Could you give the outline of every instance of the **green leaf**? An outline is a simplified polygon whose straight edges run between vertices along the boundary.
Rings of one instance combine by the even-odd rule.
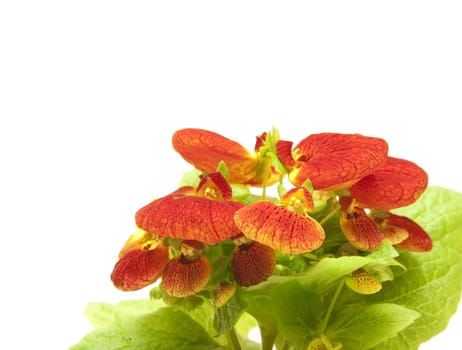
[[[227,180],[229,179],[229,172],[227,167],[224,161],[220,161],[217,167],[217,171],[220,172],[223,177]]]
[[[250,188],[248,185],[235,184],[231,184],[232,192],[232,199],[238,201],[244,200],[246,198],[250,195],[251,195]]]
[[[277,187],[277,191],[279,198],[282,198],[287,191],[288,191],[286,187],[285,187],[283,183],[278,183]]]
[[[339,280],[347,275],[373,261],[373,260],[366,257],[354,256],[345,256],[347,257],[331,258],[324,258],[317,263],[300,281],[306,288],[317,291],[322,296],[324,296],[334,289],[338,284]]]
[[[295,279],[289,282],[278,286],[271,290],[271,296],[274,315],[278,322],[278,328],[281,334],[285,338],[287,343],[294,345],[296,348],[305,349],[309,343],[310,337],[316,334],[323,310],[323,304],[320,295],[314,291],[303,288]]]
[[[94,302],[88,303],[85,311],[85,315],[91,324],[96,328],[114,325],[121,325],[127,317],[136,316],[140,316],[147,313],[156,311],[156,310],[165,305],[162,300],[153,300],[145,299],[143,300],[132,300],[122,301],[117,304],[113,304],[101,302]]]
[[[407,327],[419,317],[419,313],[417,312],[395,304],[375,304],[368,306],[356,306],[346,307],[335,313],[332,316],[325,333],[329,340],[339,342],[343,345],[342,349],[367,350],[389,338],[394,336],[399,332]],[[401,350],[406,348],[396,347]]]
[[[118,304],[111,309],[107,303],[103,309],[106,321],[110,319],[109,314],[114,313],[113,321],[108,324],[104,321],[99,323],[100,327],[83,337],[79,343],[71,347],[70,350],[89,350],[100,349],[123,350],[169,350],[173,349],[196,350],[204,349],[211,350],[223,349],[212,339],[202,327],[182,311],[169,307],[164,307],[152,312],[143,313],[137,309],[141,305],[137,300],[129,308],[127,300],[122,308]],[[136,310],[134,314],[130,314],[129,309]],[[91,311],[98,311],[94,304]]]
[[[284,165],[282,164],[277,155],[276,147],[276,143],[280,140],[280,134],[278,130],[278,129],[273,126],[272,131],[267,133],[265,143],[268,149],[267,155],[271,160],[272,166],[278,171],[281,176],[283,176],[288,173]]]
[[[237,332],[243,336],[247,337],[250,331],[257,326],[257,323],[255,319],[251,315],[246,312],[243,312],[241,316],[237,322],[235,326]]]
[[[262,197],[263,196],[250,193],[250,194],[243,198],[239,199],[239,201],[240,201],[246,205],[249,205],[257,201],[263,200],[262,199]],[[266,196],[266,200],[272,201],[273,202],[277,204],[281,203],[280,202],[278,198],[270,196]]]
[[[215,337],[216,333],[213,323],[213,315],[215,311],[215,308],[212,301],[209,299],[204,298],[202,303],[196,307],[189,309],[182,307],[184,312],[187,313],[189,317],[199,324],[210,336]]]
[[[236,293],[226,304],[219,308],[217,308],[214,317],[213,325],[218,335],[226,334],[236,323],[245,309],[246,305],[239,297]]]
[[[188,186],[197,187],[200,181],[200,176],[202,173],[201,171],[195,168],[193,168],[193,169],[189,171],[184,173],[180,181],[179,186],[179,187]]]
[[[416,253],[401,251],[399,260],[406,268],[395,273],[395,279],[391,282],[384,283],[382,291],[370,297],[370,302],[378,301],[395,303],[419,312],[422,316],[397,336],[373,349],[380,350],[391,350],[395,349],[410,350],[417,349],[419,345],[445,329],[451,316],[455,313],[461,296],[462,282],[462,194],[436,186],[428,189],[420,199],[413,205],[395,212],[401,215],[408,216],[417,222],[429,233],[433,240],[433,248],[430,252]]]
[[[390,241],[386,240],[378,250],[368,255],[367,257],[375,261],[367,265],[366,270],[370,274],[374,276],[378,281],[382,282],[394,279],[394,274],[390,266],[398,266],[405,270],[406,267],[394,258],[399,256],[399,254],[392,245]]]

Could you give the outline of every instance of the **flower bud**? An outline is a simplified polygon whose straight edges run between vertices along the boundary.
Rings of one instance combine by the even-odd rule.
[[[233,296],[236,290],[236,286],[228,282],[223,282],[218,285],[218,287],[214,290],[213,295],[213,300],[216,307],[220,307],[226,304]]]
[[[353,272],[352,276],[345,277],[345,282],[348,287],[357,293],[367,295],[376,293],[380,291],[383,285],[372,276],[368,274],[365,270],[360,269]]]

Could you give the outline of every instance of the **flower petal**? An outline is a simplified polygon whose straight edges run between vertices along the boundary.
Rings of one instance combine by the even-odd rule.
[[[241,230],[246,237],[253,240],[269,246],[272,248],[288,254],[299,254],[311,251],[320,247],[325,238],[325,234],[321,225],[313,219],[307,216],[302,216],[295,213],[270,201],[258,201],[237,211],[235,215],[236,226]]]
[[[395,245],[400,243],[407,239],[409,235],[408,231],[401,227],[394,225],[387,220],[384,220],[379,226],[380,229],[384,236],[384,239],[386,239],[390,241],[392,245]]]
[[[418,224],[409,218],[393,214],[390,213],[389,217],[387,219],[390,223],[394,225],[402,228],[406,230],[409,234],[408,238],[395,246],[407,250],[417,252],[421,252],[430,251],[432,248],[432,239],[424,229]]]
[[[352,245],[358,249],[366,251],[373,251],[378,249],[381,245],[384,238],[382,233],[376,224],[365,212],[362,208],[354,207],[354,208],[342,214],[340,218],[340,225],[345,236]]]
[[[185,195],[177,191],[171,194],[154,201],[142,208],[136,213],[135,220],[137,225],[144,230],[158,235],[162,237],[180,238],[190,240],[197,240],[212,245],[241,233],[234,223],[234,213],[244,205],[236,201],[218,201],[200,197]]]
[[[297,187],[291,189],[284,194],[281,199],[281,202],[284,206],[292,208],[292,211],[299,213],[299,212],[303,213],[306,211],[312,211],[314,207],[314,203],[313,198],[309,191],[303,187]]]
[[[290,181],[297,186],[302,186],[305,181],[310,180],[315,190],[335,190],[348,187],[363,177],[371,173],[386,160],[388,149],[388,145],[383,139],[364,136],[357,134],[320,133],[308,136],[295,147],[293,153],[295,160],[301,163],[300,167],[292,171],[289,176]]]
[[[211,267],[209,262],[205,257],[201,256],[197,260],[191,261],[184,259],[180,256],[179,256],[169,261],[162,277],[161,287],[171,296],[178,297],[185,297],[196,293],[202,290],[206,286],[211,275]]]
[[[287,167],[291,168],[295,166],[296,164],[295,160],[293,158],[292,154],[292,150],[293,142],[290,141],[280,140],[275,145],[277,155],[282,164],[283,164]]]
[[[118,257],[121,258],[129,252],[133,250],[142,249],[144,245],[151,242],[156,240],[156,238],[152,234],[142,230],[138,230],[137,232],[133,233],[125,243],[123,247],[119,253]]]
[[[254,148],[255,153],[259,152],[260,148],[265,146],[266,144],[266,142],[267,132],[263,132],[261,135],[257,136],[256,137],[256,142]]]
[[[358,204],[364,207],[388,210],[408,205],[413,203],[419,198],[426,188],[428,184],[428,176],[425,171],[414,163],[403,159],[393,158],[389,157],[385,163],[371,174],[365,177],[359,181],[350,188],[350,195],[355,198]]]
[[[123,291],[134,291],[145,287],[148,285],[153,283],[160,277],[166,266],[168,261],[168,249],[164,246],[159,246],[153,249],[139,249],[133,250],[125,254],[115,265],[111,275],[111,279],[115,286],[117,288]]]
[[[236,287],[235,285],[228,282],[221,282],[213,292],[213,299],[214,305],[218,308],[224,306],[234,295],[236,291]]]
[[[237,246],[233,252],[233,258],[231,264],[231,269],[237,283],[242,286],[248,286],[255,285],[267,279],[273,273],[276,263],[276,256],[273,249],[261,243],[253,241],[253,242],[248,243]]]
[[[196,191],[200,196],[212,199],[221,200],[231,200],[232,196],[232,189],[231,187],[221,173],[217,172],[213,172],[206,175],[202,176],[200,183],[197,187]]]
[[[224,161],[227,167],[229,174],[229,181],[232,183],[245,183],[254,177],[255,173],[254,168],[256,164],[256,159],[248,150],[238,143],[227,138],[221,135],[207,130],[191,128],[177,130],[173,135],[172,140],[174,149],[188,162],[193,165],[198,169],[207,172],[215,172],[220,161]]]

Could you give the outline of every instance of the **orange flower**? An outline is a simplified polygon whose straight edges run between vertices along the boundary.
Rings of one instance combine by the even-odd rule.
[[[136,225],[146,231],[162,237],[180,238],[190,240],[197,240],[212,245],[241,233],[234,223],[234,213],[244,205],[239,202],[231,200],[231,189],[229,185],[220,173],[212,173],[202,177],[201,181],[196,190],[192,187],[186,186],[139,209],[135,216]]]
[[[358,134],[321,133],[311,135],[304,139],[291,151],[292,142],[286,141],[279,141],[276,145],[278,158],[289,169],[289,180],[296,186],[302,186],[307,180],[311,181],[314,189],[319,190],[337,190],[349,187],[362,178],[368,175],[385,162],[388,150],[388,145],[383,139],[363,136]]]
[[[189,163],[193,165],[198,169],[205,172],[215,172],[220,162],[223,161],[226,165],[228,170],[230,183],[249,184],[256,186],[263,186],[265,173],[268,178],[266,184],[268,185],[276,183],[279,179],[279,174],[268,164],[258,158],[258,150],[264,143],[262,136],[257,137],[256,150],[257,154],[251,154],[244,146],[221,135],[207,130],[191,128],[177,130],[173,135],[172,142],[174,149]]]
[[[161,285],[165,292],[171,296],[178,297],[185,297],[196,293],[202,290],[207,284],[211,275],[211,267],[209,262],[202,254],[202,246],[200,242],[194,241],[183,241],[180,247],[181,255],[176,257],[169,261],[162,276],[162,280]]]
[[[385,218],[384,223],[387,227],[397,227],[407,232],[407,237],[394,245],[400,248],[411,251],[417,252],[421,252],[430,251],[432,248],[432,239],[424,229],[418,224],[409,218],[390,213],[387,213],[387,217]]]
[[[377,225],[367,214],[364,209],[354,205],[350,205],[347,209],[343,211],[340,220],[340,226],[346,238],[355,248],[366,251],[373,251],[378,249],[381,245],[384,238],[383,234],[379,229]]]
[[[422,227],[409,218],[390,213],[385,211],[372,209],[369,214],[350,197],[341,197],[340,202],[343,212],[340,218],[340,225],[345,236],[352,246],[360,250],[371,251],[378,249],[382,243],[384,239],[389,240],[394,246],[411,251],[418,252],[429,251],[432,247],[432,242],[431,238]]]
[[[369,175],[364,177],[350,188],[351,197],[355,199],[358,204],[363,207],[387,210],[409,205],[413,203],[419,198],[426,188],[428,184],[428,176],[425,171],[414,163],[403,159],[388,157],[385,163],[375,170]]]
[[[274,250],[268,246],[248,239],[242,236],[233,239],[236,245],[236,247],[233,252],[233,256],[231,264],[231,268],[234,277],[237,283],[242,286],[249,286],[257,284],[267,279],[273,273],[276,263],[276,256]]]
[[[325,234],[321,225],[305,213],[311,209],[312,201],[311,196],[307,190],[303,188],[295,188],[285,194],[282,199],[282,204],[286,203],[286,206],[279,206],[272,202],[268,201],[258,201],[237,211],[235,215],[236,226],[240,229],[247,238],[256,241],[287,254],[299,254],[311,251],[320,247],[325,238]],[[308,207],[303,207],[304,203],[307,203]]]
[[[156,244],[149,244],[142,248],[138,248],[130,251],[121,257],[115,265],[111,275],[111,279],[115,286],[117,288],[123,291],[134,291],[145,287],[155,282],[162,274],[168,262],[168,252],[166,247],[158,243]]]

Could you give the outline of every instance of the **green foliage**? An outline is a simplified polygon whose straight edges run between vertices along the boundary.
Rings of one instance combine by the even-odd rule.
[[[399,214],[408,216],[412,218],[428,231],[433,240],[433,248],[430,252],[422,253],[413,253],[405,251],[400,251],[399,262],[403,264],[407,269],[397,272],[393,281],[385,284],[383,290],[371,298],[371,302],[392,302],[417,311],[421,314],[420,318],[397,336],[373,349],[380,350],[404,349],[409,350],[417,349],[419,345],[445,329],[451,316],[455,313],[460,299],[462,287],[462,195],[446,189],[434,187],[428,189],[418,202],[411,206],[399,210]]]
[[[213,319],[214,321],[213,325],[218,335],[224,334],[230,331],[230,330],[236,323],[245,309],[245,304],[238,295],[235,294],[226,304],[221,307],[216,309],[215,314]]]
[[[274,315],[277,321],[280,334],[285,338],[286,342],[293,345],[297,348],[304,349],[309,343],[308,339],[317,333],[321,318],[324,309],[321,297],[316,291],[303,288],[298,281],[292,280],[285,284],[279,285],[271,290],[271,299]]]
[[[193,169],[189,171],[184,173],[180,181],[179,186],[179,187],[188,186],[197,187],[200,181],[200,175],[203,173],[199,170],[194,168]]]
[[[443,330],[456,310],[462,289],[462,195],[442,188],[429,188],[416,204],[395,212],[415,219],[431,236],[434,243],[432,252],[414,253],[397,249],[387,242],[377,251],[368,255],[335,257],[331,255],[341,242],[338,224],[334,217],[324,224],[329,230],[330,251],[321,250],[312,254],[293,256],[278,253],[277,274],[255,286],[245,288],[239,287],[231,300],[218,310],[209,299],[210,293],[219,281],[231,278],[226,272],[234,245],[228,240],[210,248],[206,253],[215,271],[208,290],[199,296],[205,300],[186,309],[184,302],[166,308],[160,300],[127,301],[115,305],[104,303],[90,303],[85,313],[95,329],[70,350],[111,349],[137,350],[150,349],[198,349],[234,349],[224,335],[235,328],[244,350],[257,350],[259,346],[247,338],[250,329],[258,323],[266,340],[275,341],[278,349],[305,350],[312,339],[323,339],[334,343],[341,342],[343,349],[366,350],[416,350],[419,345]],[[382,290],[372,295],[359,295],[341,286],[345,277],[361,267],[383,282]],[[259,196],[247,194],[242,196],[249,201],[256,200]]]
[[[395,304],[378,303],[370,305],[356,305],[343,308],[333,315],[329,324],[326,330],[326,335],[328,338],[341,343],[344,349],[367,350],[389,338],[394,336],[399,332],[407,327],[419,317],[419,313]],[[398,347],[397,349],[407,349],[404,347]]]
[[[198,323],[193,320],[184,312],[174,308],[168,307],[159,308],[155,311],[140,312],[139,306],[146,307],[142,302],[125,302],[121,305],[115,305],[111,308],[109,304],[99,307],[94,304],[87,309],[87,314],[90,319],[96,319],[99,327],[87,335],[76,345],[72,346],[69,350],[91,350],[98,349],[125,350],[129,349],[146,350],[156,349],[161,350],[181,349],[186,350],[198,350],[202,349],[213,350],[222,349]],[[98,313],[102,311],[105,316],[102,320]]]

